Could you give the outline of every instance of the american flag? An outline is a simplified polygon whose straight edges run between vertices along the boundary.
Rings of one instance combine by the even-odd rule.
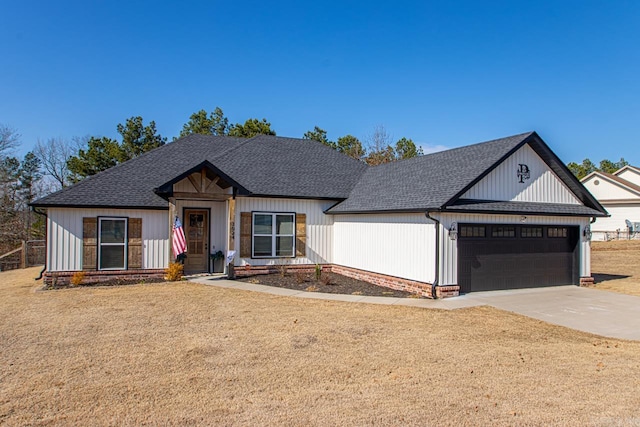
[[[173,227],[173,252],[176,259],[179,255],[187,252],[187,248],[185,234],[181,223],[178,217],[176,216]]]

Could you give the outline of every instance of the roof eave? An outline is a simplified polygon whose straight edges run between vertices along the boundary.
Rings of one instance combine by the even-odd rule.
[[[343,196],[324,196],[302,195],[283,195],[277,194],[255,193],[245,194],[246,197],[257,197],[268,198],[289,199],[312,200],[332,201],[336,201],[339,203],[347,198]]]
[[[423,214],[426,212],[442,211],[440,208],[413,208],[401,209],[379,210],[359,210],[341,211],[337,211],[331,212],[332,207],[324,211],[325,214],[335,215],[354,214],[384,214],[407,213],[418,213]]]
[[[170,206],[152,206],[130,205],[124,205],[120,206],[111,204],[110,205],[94,204],[66,204],[54,203],[50,204],[36,203],[30,203],[29,206],[36,208],[62,208],[85,209],[126,209],[149,210],[168,210]]]
[[[592,213],[577,213],[561,212],[563,213],[556,212],[530,211],[504,210],[496,209],[498,210],[482,209],[462,209],[453,207],[449,207],[441,211],[441,213],[457,213],[480,214],[509,215],[539,216],[551,216],[574,217],[609,217],[609,214],[599,213],[596,214]]]

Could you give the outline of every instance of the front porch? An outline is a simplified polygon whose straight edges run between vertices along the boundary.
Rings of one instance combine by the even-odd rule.
[[[169,202],[169,228],[172,229],[175,218],[178,217],[183,225],[187,246],[186,258],[183,259],[185,275],[192,275],[202,273],[226,273],[224,258],[215,260],[211,256],[219,251],[225,256],[228,249],[233,247],[233,233],[229,231],[234,229],[233,221],[235,204],[235,191],[233,185],[209,167],[203,166],[198,170],[191,171],[162,187],[170,187],[166,194]],[[169,232],[170,243],[168,247],[172,247],[173,232]],[[170,258],[175,259],[172,252]]]

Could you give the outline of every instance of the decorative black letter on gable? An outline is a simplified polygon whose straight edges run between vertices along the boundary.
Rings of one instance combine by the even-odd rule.
[[[517,176],[519,180],[519,183],[524,183],[525,178],[526,180],[530,179],[530,171],[527,165],[525,164],[519,164],[519,166],[517,172]]]

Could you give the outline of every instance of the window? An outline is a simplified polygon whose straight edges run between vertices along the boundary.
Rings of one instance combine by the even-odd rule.
[[[547,231],[548,237],[551,238],[565,238],[567,237],[568,229],[565,227],[549,227]]]
[[[127,218],[108,218],[99,218],[98,239],[98,270],[122,269],[126,269],[127,237]]]
[[[543,237],[542,228],[543,227],[522,227],[521,232],[521,237],[526,238],[539,238]]]
[[[461,238],[462,237],[485,237],[486,235],[486,231],[484,226],[461,226],[460,231]]]
[[[511,226],[496,226],[492,227],[492,237],[503,237],[514,238],[515,236],[515,227]]]
[[[253,240],[252,244],[253,252],[252,257],[257,258],[293,257],[295,253],[294,241],[295,237],[295,214],[291,213],[253,213]]]

